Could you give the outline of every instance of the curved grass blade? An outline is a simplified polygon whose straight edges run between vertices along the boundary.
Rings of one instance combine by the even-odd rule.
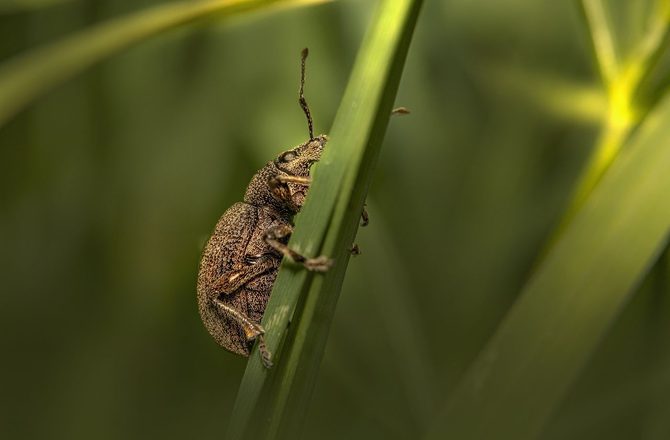
[[[523,440],[536,437],[637,285],[644,277],[665,246],[670,228],[670,206],[667,202],[670,186],[670,98],[666,98],[647,118],[620,154],[526,285],[519,299],[444,407],[428,438],[481,439],[493,438]]]
[[[411,37],[421,4],[421,0],[384,0],[380,4],[371,26],[365,36],[330,135],[330,141],[314,173],[314,182],[310,190],[307,202],[296,220],[296,228],[290,243],[297,250],[308,255],[326,254],[335,259],[336,265],[325,275],[314,275],[284,264],[279,274],[263,320],[266,331],[266,342],[279,364],[270,372],[263,368],[255,351],[251,356],[240,387],[227,438],[240,438],[249,434],[258,422],[251,416],[264,406],[262,420],[269,420],[269,426],[262,428],[267,439],[299,433],[303,414],[309,401],[323,353],[325,343],[349,257],[349,252],[358,224],[363,203],[392,107]],[[277,351],[291,319],[291,333],[282,352]],[[301,295],[304,299],[303,308],[296,308]]]
[[[77,33],[63,40],[27,53],[7,62],[0,66],[0,127],[32,102],[59,84],[98,62],[126,48],[144,41],[160,33],[188,24],[214,17],[227,17],[237,14],[271,6],[319,3],[329,0],[216,0],[214,1],[186,1],[165,4],[153,7],[126,17],[112,20]]]

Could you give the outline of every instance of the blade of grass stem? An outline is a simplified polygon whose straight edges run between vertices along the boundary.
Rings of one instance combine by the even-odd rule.
[[[221,18],[272,6],[320,3],[328,0],[217,0],[213,1],[184,1],[158,5],[122,18],[114,19],[79,32],[58,42],[30,51],[0,65],[0,128],[11,118],[35,100],[56,86],[96,63],[117,53],[126,48],[144,41],[158,34],[188,24],[215,17]]]
[[[389,118],[409,44],[420,6],[421,0],[382,0],[364,39],[332,129],[329,143],[314,173],[314,179],[306,204],[296,220],[296,228],[289,245],[308,255],[325,254],[335,259],[335,266],[324,275],[314,275],[285,263],[280,271],[263,319],[267,345],[275,354],[278,365],[270,374],[262,367],[255,349],[244,374],[233,413],[228,438],[242,438],[255,422],[251,417],[258,405],[267,405],[265,419],[270,421],[266,434],[267,438],[281,437],[280,431],[295,434],[311,394],[349,257],[349,248],[353,241],[370,178]],[[277,351],[291,317],[292,336],[281,353]],[[269,375],[273,375],[272,388],[261,400],[261,391]],[[306,294],[303,307],[293,316],[299,297]]]
[[[376,19],[363,43],[349,83],[333,126],[331,151],[332,163],[338,158],[351,157],[340,190],[320,254],[336,256],[337,265],[324,276],[316,277],[312,280],[303,309],[297,323],[295,342],[288,347],[286,368],[279,370],[282,374],[272,415],[271,433],[277,432],[283,438],[299,431],[312,394],[350,254],[349,250],[355,238],[363,205],[392,109],[407,53],[421,4],[421,0],[385,0],[380,5]],[[320,210],[315,206],[305,212],[304,222],[309,224],[319,216]],[[329,189],[322,186],[315,189],[314,197],[318,200]],[[308,231],[304,230],[296,237],[297,242],[308,239]]]
[[[670,228],[670,205],[666,202],[670,189],[670,147],[670,99],[666,98],[647,118],[553,247],[527,284],[501,325],[445,405],[428,438],[484,439],[491,438],[524,440],[536,437],[619,312],[665,246]]]
[[[607,16],[605,7],[602,0],[580,0],[581,10],[588,28],[596,63],[604,84],[609,85],[615,76],[618,70],[617,54],[611,30],[610,22]]]

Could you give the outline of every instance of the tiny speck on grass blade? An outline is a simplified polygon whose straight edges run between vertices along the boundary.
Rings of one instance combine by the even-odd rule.
[[[280,438],[299,435],[302,419],[310,400],[349,257],[349,250],[357,229],[365,196],[391,112],[409,45],[422,0],[382,0],[364,38],[331,131],[329,144],[314,172],[314,179],[305,206],[297,218],[295,230],[289,245],[305,255],[327,255],[335,259],[335,266],[324,275],[313,274],[287,267],[281,268],[263,319],[268,347],[276,356],[277,366],[269,371],[263,368],[257,356],[252,354],[241,383],[226,438]],[[289,320],[291,325],[289,338],[284,338]]]

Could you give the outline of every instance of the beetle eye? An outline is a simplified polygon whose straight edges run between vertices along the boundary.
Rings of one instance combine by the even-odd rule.
[[[285,162],[289,162],[293,160],[297,157],[297,154],[295,152],[291,151],[287,151],[280,156],[280,161]]]

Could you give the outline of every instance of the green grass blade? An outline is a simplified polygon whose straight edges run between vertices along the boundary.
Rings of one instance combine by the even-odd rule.
[[[636,286],[643,278],[665,246],[670,225],[670,206],[667,202],[670,189],[670,99],[666,98],[648,117],[620,154],[524,288],[519,299],[444,407],[428,438],[479,439],[510,439],[521,440],[535,438],[574,380]]]
[[[588,28],[594,54],[598,68],[604,84],[609,85],[617,73],[619,68],[618,64],[617,53],[611,29],[610,21],[608,18],[603,0],[580,0],[581,10]]]
[[[294,5],[324,2],[328,0],[216,0],[214,1],[191,1],[175,2],[156,6],[134,14],[107,22],[77,33],[63,40],[22,55],[0,66],[0,127],[32,102],[56,86],[96,63],[122,50],[158,34],[190,23],[214,17],[225,17],[274,5]]]
[[[371,26],[363,40],[353,71],[330,134],[330,141],[314,174],[314,182],[303,210],[296,220],[296,229],[289,245],[308,255],[326,254],[335,259],[336,265],[325,275],[313,275],[284,263],[277,280],[263,320],[267,344],[276,355],[277,365],[270,374],[262,367],[256,353],[252,354],[240,387],[229,431],[229,438],[241,438],[255,422],[251,417],[259,405],[267,405],[267,418],[270,422],[265,436],[272,438],[283,433],[294,433],[301,428],[300,417],[304,412],[312,390],[349,257],[349,248],[353,241],[369,182],[389,118],[411,37],[421,4],[421,0],[383,0],[380,5]],[[292,334],[281,353],[278,349],[290,319]],[[261,399],[261,390],[269,375],[272,388]],[[300,295],[307,293],[303,307],[293,317]]]

